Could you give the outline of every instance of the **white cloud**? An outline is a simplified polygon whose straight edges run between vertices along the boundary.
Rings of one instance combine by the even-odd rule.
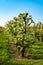
[[[10,18],[6,16],[0,16],[0,26],[4,26],[9,19],[10,21]]]

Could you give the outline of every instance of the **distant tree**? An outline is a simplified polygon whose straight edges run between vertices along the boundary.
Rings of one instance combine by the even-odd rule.
[[[4,27],[0,26],[0,33],[4,31]]]
[[[35,30],[35,35],[37,39],[41,42],[43,42],[43,24],[41,22],[37,23],[38,24],[34,27],[36,27]]]

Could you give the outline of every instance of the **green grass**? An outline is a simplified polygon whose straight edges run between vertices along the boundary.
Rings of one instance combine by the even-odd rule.
[[[32,60],[28,59],[30,60],[26,59],[23,59],[19,60],[12,60],[8,61],[8,65],[43,65],[43,60],[39,59],[41,60]]]
[[[0,62],[0,65],[43,65],[43,60],[39,59],[40,60],[29,60],[31,59],[27,60],[29,59],[24,59],[14,60],[10,59],[9,61],[7,60],[2,61],[4,62]]]
[[[36,43],[38,44],[32,44],[31,49],[30,47],[31,56],[36,57],[40,59],[43,59],[43,44],[39,43],[41,44]]]

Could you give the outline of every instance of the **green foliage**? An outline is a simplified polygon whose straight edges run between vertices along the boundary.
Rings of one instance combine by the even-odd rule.
[[[8,65],[43,65],[43,60],[39,59],[41,60],[30,60],[26,59],[23,59],[19,60],[10,60],[8,63]]]
[[[24,14],[19,14],[17,18],[15,16],[14,19],[9,21],[8,23],[7,21],[6,28],[7,34],[9,42],[14,42],[14,43],[16,46],[18,50],[18,51],[22,53],[22,57],[25,49],[26,48],[28,48],[30,44],[34,43],[35,41],[34,42],[35,36],[34,35],[34,31],[30,30],[29,27],[31,23],[33,23],[32,17],[30,15],[28,18],[28,13],[22,13]],[[27,22],[28,22],[28,23],[27,24]]]
[[[43,65],[43,61],[42,63],[43,60],[38,60],[39,59],[43,59],[43,24],[39,23],[37,25],[31,26],[31,23],[35,24],[33,20],[31,15],[28,16],[28,13],[21,13],[17,16],[19,17],[14,17],[13,20],[8,21],[6,24],[5,28],[0,26],[0,65]],[[23,59],[25,60],[21,59],[23,60],[20,59],[23,58],[33,59],[34,60],[29,60]],[[36,58],[37,60],[35,60]],[[14,60],[15,59],[17,60]],[[21,60],[18,60],[19,59]]]
[[[4,31],[0,33],[0,63],[1,63],[6,59],[8,59],[8,46],[7,42],[8,42],[6,38],[6,33]]]
[[[43,24],[41,23],[37,23],[37,25],[35,26],[33,26],[35,33],[35,37],[39,40],[37,41],[43,42]]]
[[[43,59],[43,44],[39,43],[35,44],[32,44],[30,48],[30,53],[31,51],[30,55],[34,58],[32,59]]]
[[[4,31],[4,27],[0,26],[0,33]]]

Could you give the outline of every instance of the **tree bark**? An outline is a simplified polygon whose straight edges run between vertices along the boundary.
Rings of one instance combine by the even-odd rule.
[[[21,50],[22,56],[23,58],[24,56],[24,52],[26,47],[23,47],[22,52]]]

